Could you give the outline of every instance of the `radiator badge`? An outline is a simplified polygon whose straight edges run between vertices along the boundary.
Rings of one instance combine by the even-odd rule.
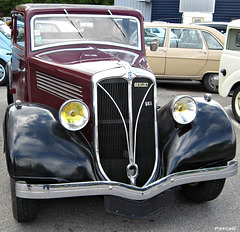
[[[138,82],[139,83],[134,83],[134,87],[145,88],[149,87],[148,86],[148,83]]]
[[[128,79],[131,80],[133,79],[133,74],[130,70],[128,73]]]

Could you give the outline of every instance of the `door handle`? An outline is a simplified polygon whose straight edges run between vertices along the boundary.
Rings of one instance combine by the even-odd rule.
[[[26,72],[26,71],[25,67],[24,69],[17,68],[17,71],[21,73]]]
[[[206,51],[199,50],[199,54],[200,53],[206,54]]]
[[[158,51],[166,52],[166,49],[164,48],[159,48]]]

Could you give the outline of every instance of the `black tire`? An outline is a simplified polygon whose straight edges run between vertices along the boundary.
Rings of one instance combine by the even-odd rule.
[[[7,69],[9,68],[7,65],[6,70],[6,78],[7,82],[6,80],[7,86],[7,99],[8,105],[13,103],[13,94],[10,93],[10,83],[11,85],[9,77],[10,70]]]
[[[214,73],[213,73],[211,74],[206,74],[203,79],[203,82],[204,86],[208,92],[215,93],[219,92],[218,91],[218,86],[214,84],[215,80],[214,82],[214,77],[219,75]]]
[[[234,91],[234,93],[232,99],[232,109],[234,116],[239,123],[240,123],[240,86],[238,86]]]
[[[0,60],[0,86],[2,86],[6,84],[6,78],[7,80],[6,75],[6,71],[5,66],[6,68],[6,63],[4,61]]]
[[[38,214],[38,211],[37,200],[27,199],[20,198],[16,197],[15,184],[15,180],[11,178],[10,180],[11,184],[11,188],[12,206],[12,210],[14,218],[19,222],[30,222],[35,220]]]
[[[9,89],[8,87],[7,100],[8,105],[12,104],[13,102],[13,94],[11,94],[9,93]]]
[[[184,185],[182,187],[183,192],[194,202],[204,202],[213,200],[217,198],[220,194],[224,186],[225,180],[226,179],[219,179],[217,180],[207,181]]]

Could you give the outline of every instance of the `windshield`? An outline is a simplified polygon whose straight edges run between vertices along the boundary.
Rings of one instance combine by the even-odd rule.
[[[3,35],[9,39],[11,39],[11,29],[5,24],[0,24],[0,31]]]
[[[140,36],[140,24],[137,18],[127,16],[99,15],[78,15],[65,14],[61,15],[40,15],[34,16],[31,20],[31,36],[32,50],[36,50],[48,47],[70,44],[104,44],[118,46],[122,46],[140,50],[141,49]]]

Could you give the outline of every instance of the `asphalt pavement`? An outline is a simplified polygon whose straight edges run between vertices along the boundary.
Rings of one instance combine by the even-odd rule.
[[[179,189],[176,190],[174,202],[168,206],[149,216],[139,219],[131,219],[107,213],[104,208],[104,202],[102,197],[86,197],[66,199],[48,200],[42,200],[40,203],[40,209],[38,217],[35,222],[21,224],[16,222],[12,216],[9,177],[7,172],[6,163],[3,151],[3,143],[2,126],[0,128],[0,226],[0,232],[17,232],[64,231],[68,232],[77,231],[110,231],[112,232],[129,231],[133,232],[138,231],[189,232],[234,231],[240,231],[240,176],[239,172],[236,176],[227,179],[224,189],[220,196],[215,200],[201,204],[191,203]],[[158,85],[158,99],[159,105],[163,105],[172,98],[177,95],[186,94],[194,96],[203,96],[205,92],[204,88],[198,82],[181,82],[171,83],[162,81]],[[218,101],[227,111],[234,125],[237,138],[237,155],[235,160],[239,160],[240,154],[240,126],[233,118],[231,111],[231,98],[222,98],[217,94],[213,94],[213,99]],[[7,106],[6,97],[6,91],[5,87],[0,87],[0,123],[2,125],[5,110]]]

